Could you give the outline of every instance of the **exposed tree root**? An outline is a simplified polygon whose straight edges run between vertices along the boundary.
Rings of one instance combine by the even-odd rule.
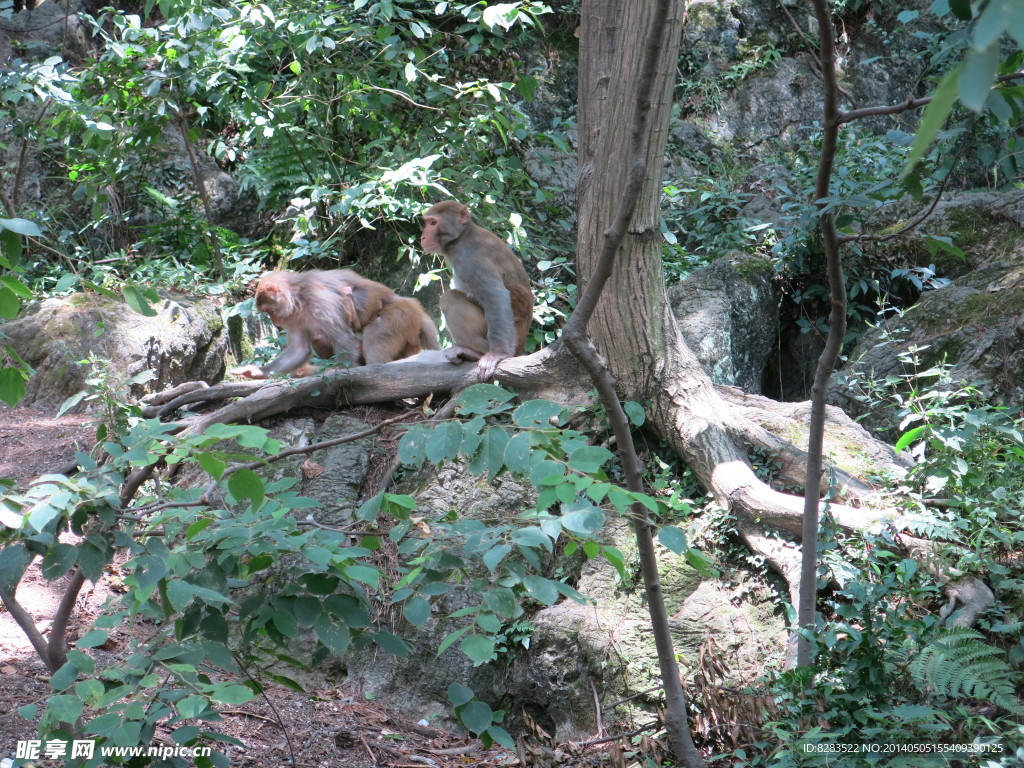
[[[799,595],[799,547],[764,530],[768,526],[800,539],[803,499],[773,489],[756,475],[741,447],[745,442],[766,448],[778,457],[787,483],[803,484],[802,451],[754,420],[759,413],[775,410],[770,401],[729,388],[714,388],[689,351],[680,343],[675,348],[660,380],[649,394],[651,425],[691,467],[704,487],[722,504],[738,515],[738,531],[747,545],[784,578],[794,606]],[[230,382],[184,392],[162,405],[148,405],[146,415],[165,416],[187,405],[212,404],[238,398],[213,410],[187,416],[179,422],[188,433],[198,434],[214,423],[254,422],[301,407],[338,408],[439,394],[452,394],[476,382],[474,364],[453,365],[412,361],[330,370],[307,378]],[[496,379],[525,398],[542,397],[565,403],[591,401],[590,393],[581,386],[587,380],[563,346],[558,344],[534,354],[502,361]],[[945,586],[949,602],[943,616],[958,608],[954,623],[968,626],[995,600],[990,589],[979,580],[951,574],[935,556],[937,544],[903,535],[900,539],[910,556],[918,560]],[[849,474],[836,471],[844,503],[831,503],[828,510],[838,526],[849,532],[865,531],[899,515],[896,508],[881,506],[871,484]],[[892,469],[905,465],[886,445],[878,443],[878,456]],[[781,404],[798,410],[802,404]]]

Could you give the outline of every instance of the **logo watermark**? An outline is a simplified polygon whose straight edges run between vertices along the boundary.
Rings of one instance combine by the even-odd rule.
[[[45,759],[78,758],[90,759],[96,754],[96,741],[89,740],[19,740],[16,745],[15,759],[32,760]],[[150,757],[161,758],[180,757],[184,758],[209,757],[212,753],[212,748],[208,746],[199,746],[193,747],[161,744],[148,746],[100,746],[99,751],[101,756],[129,758],[134,757]]]

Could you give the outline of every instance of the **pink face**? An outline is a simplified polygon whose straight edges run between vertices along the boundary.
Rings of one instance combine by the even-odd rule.
[[[420,240],[422,246],[427,252],[436,253],[440,253],[443,248],[440,236],[441,220],[440,216],[428,215],[424,217],[424,226]]]

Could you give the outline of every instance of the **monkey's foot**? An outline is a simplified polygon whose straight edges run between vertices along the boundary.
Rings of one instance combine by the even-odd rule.
[[[454,346],[444,350],[445,358],[451,363],[457,365],[466,362],[474,362],[481,358],[481,354],[464,347]]]

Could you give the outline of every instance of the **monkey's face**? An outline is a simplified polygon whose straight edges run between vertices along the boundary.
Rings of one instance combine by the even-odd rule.
[[[447,243],[453,238],[452,234],[446,226],[444,217],[439,215],[432,215],[429,211],[424,217],[424,227],[420,239],[421,245],[426,252],[442,254]]]
[[[280,326],[282,320],[290,316],[293,312],[293,306],[287,288],[279,285],[275,281],[264,278],[260,280],[256,290],[255,303],[257,310],[268,315],[273,324]]]

